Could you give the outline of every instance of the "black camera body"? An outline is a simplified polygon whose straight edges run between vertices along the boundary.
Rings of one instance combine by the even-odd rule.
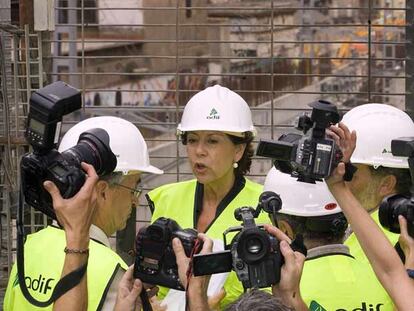
[[[178,268],[176,262],[176,257],[172,245],[172,241],[175,237],[179,238],[184,248],[187,257],[190,257],[192,252],[198,252],[201,248],[201,241],[198,245],[197,231],[194,229],[182,229],[175,220],[161,217],[147,227],[140,229],[136,237],[136,254],[133,277],[138,278],[144,282],[179,290],[185,290],[180,282],[178,274]]]
[[[310,118],[307,114],[300,117],[296,128],[302,131],[305,135],[293,133],[284,134],[279,137],[278,141],[262,140],[258,143],[257,155],[274,159],[274,166],[282,172],[290,174],[295,177],[300,181],[311,183],[322,179],[329,176],[334,168],[338,165],[342,157],[342,153],[334,140],[326,137],[326,128],[339,122],[342,119],[337,110],[336,106],[326,101],[320,100],[308,105],[313,108]],[[306,135],[309,130],[310,134]]]
[[[400,228],[398,220],[398,216],[401,215],[405,217],[407,221],[407,229],[410,236],[414,238],[414,137],[402,137],[391,141],[391,151],[394,156],[399,156],[408,157],[409,168],[411,177],[411,181],[410,194],[396,194],[385,197],[381,203],[379,209],[379,219],[382,226],[393,233],[400,233]]]
[[[280,269],[284,262],[283,256],[280,252],[279,242],[276,238],[265,231],[262,225],[256,225],[254,219],[259,215],[261,208],[269,213],[274,213],[281,208],[281,202],[280,198],[277,194],[270,192],[266,192],[261,195],[259,205],[257,209],[250,207],[242,207],[235,210],[235,218],[242,222],[242,226],[232,227],[226,230],[223,234],[225,247],[225,251],[203,255],[195,255],[193,259],[193,272],[195,276],[235,271],[238,278],[245,288],[264,288],[276,284],[280,281]],[[227,234],[237,232],[229,245],[227,242]]]
[[[98,128],[87,131],[81,134],[77,145],[61,153],[55,149],[60,135],[61,124],[63,116],[80,108],[81,104],[80,92],[64,82],[58,81],[47,86],[33,93],[30,99],[30,108],[25,135],[28,142],[32,147],[34,151],[23,156],[21,160],[21,170],[22,190],[27,204],[49,216],[56,219],[50,195],[43,187],[43,182],[48,179],[56,184],[63,198],[70,198],[78,192],[84,183],[86,177],[81,167],[81,161],[93,165],[99,176],[111,173],[115,169],[117,161],[109,146],[109,135],[105,130]]]

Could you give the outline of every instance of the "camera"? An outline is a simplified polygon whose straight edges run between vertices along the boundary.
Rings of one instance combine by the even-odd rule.
[[[329,176],[331,172],[338,164],[342,157],[342,152],[336,144],[334,140],[326,137],[326,130],[330,125],[338,123],[341,119],[336,106],[327,101],[319,100],[308,105],[312,108],[311,116],[305,115],[300,116],[296,128],[302,131],[305,135],[290,133],[281,135],[277,141],[261,140],[258,145],[257,151],[257,155],[274,159],[274,166],[283,173],[287,173],[298,178],[298,181],[313,183]],[[307,136],[308,131],[311,131]]]
[[[64,82],[57,81],[33,93],[30,98],[30,107],[25,134],[26,139],[33,149],[32,153],[25,154],[21,160],[21,170],[22,190],[27,204],[49,216],[56,219],[50,195],[43,187],[43,182],[48,179],[56,184],[63,198],[70,198],[78,192],[84,183],[86,177],[81,167],[81,162],[85,162],[94,166],[98,176],[109,174],[115,169],[117,162],[116,157],[111,150],[109,144],[109,135],[105,130],[98,128],[86,131],[80,135],[77,145],[61,153],[56,150],[57,143],[59,139],[63,116],[81,108],[81,96],[79,91]]]
[[[280,253],[279,242],[276,238],[265,231],[262,225],[256,225],[254,220],[259,214],[261,210],[274,214],[281,208],[282,204],[280,197],[276,193],[270,192],[264,192],[259,199],[259,203],[256,209],[249,207],[243,207],[236,209],[234,213],[236,220],[242,221],[242,226],[231,227],[223,233],[225,249],[224,251],[203,255],[195,255],[193,258],[193,270],[194,276],[207,275],[218,273],[227,272],[234,270],[239,280],[243,285],[244,288],[265,288],[280,281],[280,269],[284,262],[282,254]],[[227,234],[237,232],[229,245],[227,242]]]
[[[176,262],[176,257],[172,247],[172,241],[175,237],[179,238],[188,258],[193,253],[201,251],[201,242],[198,242],[197,233],[196,229],[183,229],[173,220],[168,218],[160,217],[153,223],[147,227],[140,229],[136,237],[136,254],[133,277],[138,278],[144,282],[179,290],[185,290],[180,282],[178,274],[178,268]]]
[[[391,151],[394,156],[408,157],[409,168],[411,177],[411,185],[409,194],[395,194],[384,198],[379,207],[379,219],[382,226],[393,233],[400,233],[400,228],[398,220],[398,216],[401,215],[405,217],[407,221],[407,229],[410,236],[414,238],[414,160],[414,137],[402,137],[391,141]]]

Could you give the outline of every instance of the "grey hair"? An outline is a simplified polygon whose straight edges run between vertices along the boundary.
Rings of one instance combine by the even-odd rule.
[[[252,289],[247,292],[241,296],[234,302],[225,308],[225,311],[249,311],[253,310],[270,311],[295,311],[288,307],[278,298],[274,296],[267,292],[260,290],[256,289]]]
[[[100,177],[100,180],[103,180],[107,182],[110,187],[115,186],[113,185],[118,184],[122,183],[123,179],[124,176],[122,172],[112,172],[112,173]]]

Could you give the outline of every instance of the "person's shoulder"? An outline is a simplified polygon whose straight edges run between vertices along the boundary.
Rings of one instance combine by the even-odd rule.
[[[34,233],[28,235],[25,244],[31,241],[48,238],[60,238],[65,236],[64,230],[61,229],[52,225],[50,225]]]
[[[195,187],[196,183],[196,179],[192,179],[192,180],[183,181],[174,183],[166,184],[153,189],[154,190],[149,191],[148,194],[151,198],[160,194],[169,193],[174,193],[177,189],[182,188],[191,187]]]
[[[257,192],[261,194],[263,190],[263,185],[260,184],[249,179],[245,177],[244,176],[245,182],[245,188],[251,191]]]

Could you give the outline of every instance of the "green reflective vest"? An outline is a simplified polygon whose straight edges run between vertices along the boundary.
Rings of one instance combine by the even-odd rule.
[[[367,263],[370,263],[359,243],[354,233],[352,233],[345,242],[344,244],[348,246],[350,249],[350,253],[358,260],[362,260]],[[371,216],[376,223],[387,237],[393,246],[397,243],[399,238],[399,234],[396,234],[389,231],[382,227],[380,223],[379,222],[378,210],[374,211],[376,212],[371,213]],[[375,241],[372,242],[375,243]]]
[[[165,217],[173,219],[183,228],[191,228],[195,227],[194,220],[195,195],[197,182],[194,178],[194,180],[165,185],[155,189],[148,193],[149,200],[153,203],[154,210],[151,221],[153,222],[160,217]],[[234,210],[239,207],[246,206],[256,207],[258,203],[258,199],[262,191],[263,186],[253,182],[245,178],[245,183],[244,187],[213,222],[205,233],[211,238],[223,240],[223,232],[230,227],[240,225],[240,221],[237,221],[234,216]],[[226,297],[221,302],[222,307],[236,300],[243,292],[242,284],[238,280],[236,275],[232,270],[225,284]],[[270,223],[270,219],[266,213],[262,212],[256,220],[256,223]],[[166,294],[167,290],[161,290],[162,297]]]
[[[60,279],[65,257],[64,248],[66,245],[65,235],[63,230],[50,226],[34,234],[28,235],[24,248],[25,256],[25,278],[27,287],[34,298],[41,301],[45,301],[49,299],[56,284]],[[120,268],[126,270],[127,266],[121,258],[109,248],[95,241],[91,240],[89,246],[90,251],[89,256],[87,272],[88,302],[88,310],[100,310],[105,300],[106,294],[111,284],[112,279]],[[53,310],[53,304],[45,308],[40,308],[31,304],[26,300],[21,292],[17,276],[17,265],[15,264],[12,269],[9,280],[3,307],[4,310]]]
[[[383,311],[394,310],[392,302],[372,271],[366,263],[358,261],[349,255],[341,254],[330,254],[306,260],[304,266],[300,284],[300,290],[303,299],[311,311]]]

